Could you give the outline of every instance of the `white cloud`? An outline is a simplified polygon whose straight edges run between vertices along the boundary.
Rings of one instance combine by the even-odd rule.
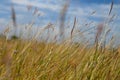
[[[61,3],[58,3],[61,1],[57,0],[59,1],[55,1],[51,0],[47,1],[39,0],[41,1],[37,0],[11,0],[13,3],[21,5],[31,5],[35,7],[37,7],[42,9],[46,9],[54,11],[59,11],[60,9]]]
[[[89,6],[87,6],[81,7],[83,6],[79,7],[74,7],[74,6],[70,8],[69,13],[71,15],[73,15],[79,17],[83,17],[83,18],[91,16],[91,17],[98,18],[107,18],[108,16],[109,11],[110,9],[110,5],[108,4],[103,4],[99,5],[93,4]],[[113,14],[120,15],[118,14],[120,11],[119,12],[120,5],[115,4],[112,11]],[[91,13],[93,12],[95,11],[95,12],[92,16]]]
[[[4,18],[0,18],[0,23],[5,21],[5,19]]]
[[[6,19],[2,18],[0,18],[0,24],[2,24],[2,25],[6,23],[8,21]]]
[[[0,32],[2,32],[4,30],[7,23],[7,20],[4,18],[0,18]]]

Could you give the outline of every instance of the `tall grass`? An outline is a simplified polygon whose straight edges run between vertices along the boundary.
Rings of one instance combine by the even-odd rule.
[[[89,42],[83,43],[77,43],[73,42],[73,39],[76,34],[79,34],[79,32],[74,34],[74,32],[76,25],[76,18],[75,16],[74,23],[72,29],[70,33],[70,38],[67,39],[59,43],[56,41],[56,36],[58,36],[59,35],[55,35],[54,40],[52,42],[40,41],[40,42],[35,39],[40,35],[45,32],[44,31],[49,29],[50,28],[54,29],[53,24],[50,23],[39,32],[30,40],[25,40],[17,38],[17,39],[12,38],[11,40],[7,40],[5,37],[1,37],[0,40],[0,80],[120,80],[120,48],[111,48],[112,40],[110,41],[108,45],[107,46],[105,42],[104,44],[105,38],[102,42],[101,36],[103,32],[106,38],[106,36],[110,30],[107,30],[105,33],[104,28],[106,24],[102,23],[99,25],[97,27],[94,44],[91,46],[89,46]],[[63,7],[63,11],[61,11],[60,34],[64,36],[64,23],[65,19],[66,11],[68,7],[68,4]],[[12,18],[14,26],[16,26],[16,20],[14,8],[12,6]],[[111,5],[111,8],[109,14],[110,16],[112,9],[113,5],[113,1]],[[7,28],[4,32],[4,33],[8,33],[9,32],[9,28]],[[34,12],[34,16],[38,11],[37,7]],[[28,10],[30,10],[32,6],[28,6]],[[94,14],[95,12],[91,13]],[[46,39],[49,39],[49,35],[48,38]]]
[[[19,40],[12,40],[4,42],[6,41],[2,39],[0,41],[0,54],[1,52],[0,59],[0,79],[4,80],[8,79],[9,80],[119,80],[120,78],[120,54],[119,49],[116,50],[112,49],[110,50],[106,49],[103,53],[101,50],[97,50],[97,52],[95,48],[97,47],[92,47],[88,48],[87,45],[75,44],[70,45],[72,44],[62,43],[64,44],[49,43],[41,42],[41,43],[33,41],[31,42]]]

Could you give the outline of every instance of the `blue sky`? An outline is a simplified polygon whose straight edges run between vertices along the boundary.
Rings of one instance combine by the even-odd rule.
[[[38,27],[44,26],[45,25],[50,22],[54,24],[57,24],[59,22],[60,12],[65,2],[65,0],[1,0],[0,5],[0,24],[1,28],[0,29],[3,30],[2,28],[7,24],[10,23],[11,19],[11,7],[10,9],[11,4],[14,4],[14,7],[16,12],[17,24],[21,24],[19,25],[30,23],[33,19],[36,22]],[[83,28],[86,23],[94,22],[94,25],[91,25],[91,27],[96,25],[97,24],[102,22],[106,19],[108,18],[108,14],[110,9],[110,5],[112,0],[71,0],[70,3],[66,18],[66,22],[70,22],[71,25],[73,22],[74,17],[77,17],[78,23],[79,25],[83,26],[82,28],[83,30],[87,28]],[[117,34],[120,30],[120,22],[119,24],[120,18],[120,0],[114,0],[114,6],[112,11],[111,16],[115,14],[116,15],[114,21],[115,22],[112,22],[110,26],[114,26],[113,30],[114,34]],[[35,8],[38,8],[38,13],[39,13],[42,15],[38,17],[36,20],[36,16],[33,16],[33,13]],[[29,6],[27,5],[31,5],[34,7],[29,11],[28,11],[26,6]],[[91,15],[94,11],[95,13],[92,15]]]
[[[99,4],[107,4],[111,3],[112,0],[72,0],[75,1],[77,3],[84,3],[85,4],[89,3],[92,4],[90,3],[94,4],[92,3]],[[120,2],[119,0],[114,0],[114,3],[117,4]]]
[[[66,0],[1,0],[0,5],[0,23],[3,24],[5,23],[6,25],[6,22],[10,21],[11,12],[10,11],[10,7],[11,3],[14,4],[17,15],[17,19],[19,23],[26,23],[30,21],[32,18],[33,20],[32,11],[31,13],[27,11],[26,5],[27,6],[29,4],[33,5],[33,7],[37,7],[39,10],[39,12],[43,15],[39,17],[40,21],[42,20],[42,23],[40,24],[44,24],[50,21],[53,22],[55,22],[59,17],[59,13],[62,7],[61,7],[65,1]],[[79,18],[77,19],[81,18],[84,19],[100,21],[101,20],[106,16],[107,16],[110,8],[110,4],[112,0],[71,0],[70,3],[70,5],[68,13],[68,17],[72,18],[73,17],[75,16]],[[116,6],[120,4],[120,0],[114,0],[114,5],[116,5],[113,13],[114,15],[114,13],[118,15],[119,11],[118,10],[120,6]],[[91,17],[92,16],[88,16],[94,11],[96,11],[96,14],[95,15]],[[71,15],[72,17],[70,17]]]

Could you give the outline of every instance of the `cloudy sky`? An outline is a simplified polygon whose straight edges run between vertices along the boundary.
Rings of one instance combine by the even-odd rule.
[[[60,13],[63,7],[66,2],[66,0],[1,0],[0,5],[0,26],[3,27],[7,24],[10,23],[11,19],[11,5],[12,3],[15,9],[16,14],[17,24],[25,24],[29,23],[33,20],[35,20],[36,24],[40,26],[38,27],[45,25],[50,22],[54,24],[57,24],[55,23],[59,22]],[[78,21],[78,23],[84,27],[83,24],[89,23],[93,22],[98,24],[99,23],[104,22],[104,20],[105,20],[112,17],[114,15],[115,15],[113,19],[114,21],[110,23],[110,25],[112,28],[114,33],[117,34],[119,33],[120,29],[120,10],[120,0],[113,0],[114,3],[112,11],[110,16],[108,16],[110,10],[111,2],[112,0],[75,0],[70,0],[69,4],[68,13],[67,11],[66,21],[72,23],[74,19],[74,17],[76,17]],[[28,11],[28,6],[30,9],[31,5],[33,7],[29,10]],[[36,14],[37,16],[39,13],[39,17],[36,18]],[[35,13],[35,11],[36,9],[37,13]]]
[[[33,11],[34,13],[35,8],[38,8],[40,14],[39,19],[39,21],[42,21],[41,24],[44,24],[51,21],[51,22],[55,22],[59,17],[59,12],[60,14],[61,9],[65,2],[65,0],[1,0],[0,5],[0,24],[5,24],[10,21],[11,15],[11,4],[15,4],[14,5],[16,12],[17,19],[19,23],[24,23],[29,22],[33,17],[34,19],[33,15]],[[83,21],[86,20],[84,21],[88,20],[87,21],[91,20],[100,21],[104,19],[106,16],[107,18],[110,9],[110,5],[112,0],[71,0],[69,5],[68,14],[68,19],[71,19],[76,16],[79,19]],[[114,5],[113,9],[112,14],[114,14],[118,16],[119,16],[120,10],[119,11],[120,7],[120,0],[114,0]],[[33,7],[31,11],[29,11],[27,10],[27,6],[31,6],[30,5]],[[91,15],[93,11],[94,12],[96,13],[93,15]]]

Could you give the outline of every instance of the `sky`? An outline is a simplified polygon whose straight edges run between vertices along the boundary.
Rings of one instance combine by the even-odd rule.
[[[2,31],[5,27],[5,26],[11,22],[11,5],[12,3],[15,9],[16,14],[17,24],[21,25],[31,23],[29,22],[35,21],[38,28],[44,26],[50,22],[54,24],[55,24],[59,23],[60,13],[64,5],[67,1],[68,0],[1,0],[0,3],[0,31]],[[71,26],[72,25],[74,18],[75,17],[76,17],[79,25],[83,26],[82,28],[84,32],[84,29],[86,29],[84,25],[84,24],[94,22],[94,24],[89,27],[91,27],[95,26],[95,25],[105,21],[107,19],[115,15],[113,23],[112,21],[109,26],[112,27],[113,32],[114,34],[118,34],[120,30],[120,10],[120,0],[113,0],[114,1],[114,5],[110,16],[108,16],[110,10],[111,2],[112,0],[69,0],[69,6],[68,11],[66,17],[66,22],[69,22]],[[38,13],[36,13],[35,15],[34,13],[35,9],[38,9]],[[32,6],[33,7],[29,10],[28,11],[28,6]],[[41,14],[40,15],[39,17],[35,17],[38,15],[37,14]]]
[[[11,4],[15,4],[14,5],[17,15],[16,14],[18,22],[19,23],[26,23],[30,21],[32,19],[33,19],[32,13],[32,9],[31,12],[28,12],[27,7],[25,6],[32,5],[35,9],[35,7],[38,8],[41,15],[39,18],[40,22],[42,20],[41,24],[44,24],[50,21],[54,22],[59,18],[59,14],[63,5],[65,2],[65,0],[1,0],[0,5],[0,23],[2,24],[6,23],[5,24],[9,21],[10,21],[11,15]],[[68,17],[72,18],[73,17],[78,17],[78,19],[82,18],[83,19],[91,19],[91,20],[93,19],[97,21],[101,20],[105,17],[107,17],[110,7],[111,1],[113,0],[71,0],[70,3],[68,13]],[[115,6],[113,10],[115,10],[111,13],[119,15],[117,14],[119,14],[120,5],[118,4],[120,4],[120,0],[114,0],[114,4]],[[96,11],[96,15],[95,13],[92,17],[90,16],[89,15],[93,12]],[[71,15],[72,17],[70,17]]]

